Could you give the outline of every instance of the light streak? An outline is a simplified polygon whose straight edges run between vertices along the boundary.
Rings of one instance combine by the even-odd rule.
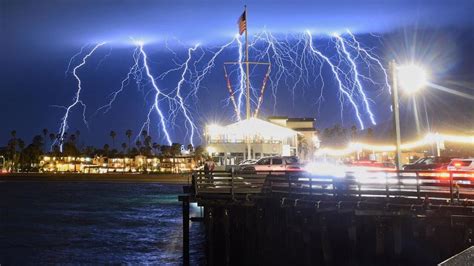
[[[428,133],[425,137],[419,140],[405,143],[401,145],[401,150],[408,150],[417,148],[433,144],[445,142],[458,143],[465,144],[474,145],[474,136],[467,136],[455,135],[436,133]],[[396,147],[393,145],[373,145],[366,143],[357,142],[353,142],[348,144],[346,148],[339,149],[327,148],[322,148],[315,152],[315,155],[346,156],[352,153],[356,152],[360,152],[366,150],[376,152],[392,152],[396,150]]]
[[[445,92],[461,97],[472,100],[474,100],[474,96],[473,95],[462,92],[448,88],[444,86],[439,85],[431,82],[428,82],[427,85],[431,87],[439,90]]]
[[[72,72],[78,83],[77,90],[74,98],[73,99],[73,103],[66,108],[66,112],[61,120],[60,131],[59,129],[60,134],[59,143],[61,153],[63,149],[64,139],[64,135],[68,127],[68,120],[69,114],[72,108],[79,104],[83,107],[83,122],[88,125],[85,115],[86,110],[86,106],[82,100],[81,101],[80,96],[82,89],[82,82],[80,78],[77,73],[77,70],[86,64],[87,59],[100,47],[107,43],[101,42],[95,46],[89,53],[84,56],[80,64],[74,67],[73,72]],[[56,144],[56,140],[53,144],[54,145]]]

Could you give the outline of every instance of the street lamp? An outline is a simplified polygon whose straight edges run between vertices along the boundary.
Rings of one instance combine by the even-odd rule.
[[[421,89],[426,85],[427,81],[427,76],[425,70],[419,66],[412,64],[408,64],[410,65],[398,66],[396,70],[400,86],[407,93],[411,94],[415,93]]]
[[[396,140],[396,152],[395,163],[398,171],[401,169],[401,145],[400,126],[399,111],[398,88],[398,83],[400,86],[405,92],[411,94],[415,93],[424,87],[427,82],[427,75],[425,71],[421,67],[414,64],[410,64],[401,66],[397,66],[396,62],[393,60],[390,64],[391,71],[392,75],[392,98],[393,114],[393,118]]]

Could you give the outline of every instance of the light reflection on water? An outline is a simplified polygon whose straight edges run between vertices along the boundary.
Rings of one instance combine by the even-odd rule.
[[[180,185],[168,185],[145,183],[46,182],[2,182],[0,186],[0,264],[90,263],[95,264],[111,263],[152,264],[180,264],[182,252],[182,226],[181,205],[176,198],[182,191]],[[203,255],[203,229],[201,223],[191,223],[190,251],[192,264],[202,264],[204,260]],[[201,211],[193,206],[190,214],[195,215]]]

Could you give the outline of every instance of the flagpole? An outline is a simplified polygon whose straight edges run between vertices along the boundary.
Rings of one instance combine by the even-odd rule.
[[[245,50],[246,56],[245,54],[246,62],[245,60],[246,66],[246,120],[250,119],[251,114],[250,113],[250,91],[249,70],[249,60],[248,39],[248,19],[247,8],[245,4],[244,8],[245,16],[245,25],[246,23],[245,32],[245,46],[246,52]],[[247,139],[247,159],[253,158],[252,157],[250,139]]]
[[[249,58],[248,39],[248,17],[246,5],[244,7],[246,28],[245,33],[245,39],[246,57],[245,55],[246,61],[246,110],[246,119],[249,119],[251,115],[250,112],[250,90],[249,71]]]

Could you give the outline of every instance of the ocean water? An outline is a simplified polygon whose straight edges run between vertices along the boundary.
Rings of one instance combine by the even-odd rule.
[[[0,265],[39,264],[63,264],[67,263],[82,264],[139,264],[180,265],[182,258],[182,220],[181,205],[176,198],[182,191],[181,185],[168,185],[149,183],[110,183],[88,182],[0,182]],[[204,264],[204,232],[202,223],[190,222],[190,251],[191,263],[195,265]],[[201,214],[199,208],[191,207],[191,217]]]

